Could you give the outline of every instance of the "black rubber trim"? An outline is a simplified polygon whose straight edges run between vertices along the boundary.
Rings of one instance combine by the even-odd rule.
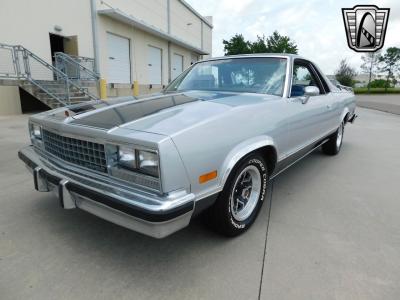
[[[63,191],[63,187],[62,185],[58,185],[58,196],[60,204],[61,207],[64,208]]]
[[[35,169],[38,165],[32,161],[20,151],[18,153],[18,157],[28,166],[32,169]]]
[[[56,186],[60,184],[61,178],[58,177],[54,175],[50,174],[43,169],[42,168],[39,172],[39,175],[43,178],[44,178],[49,182]]]
[[[176,208],[170,210],[158,212],[150,211],[122,202],[118,199],[81,186],[72,182],[68,182],[66,186],[69,191],[74,192],[78,194],[117,210],[125,213],[132,216],[151,222],[162,222],[167,221],[173,219],[193,210],[194,202],[190,202]]]
[[[38,174],[36,173],[38,173],[36,169],[33,169],[33,173],[34,185],[35,190],[39,191],[39,189],[37,177]]]
[[[196,201],[194,211],[192,217],[192,218],[195,217],[201,213],[205,210],[213,205],[216,201],[220,193],[215,193],[215,194],[208,196],[205,198]]]
[[[274,171],[271,176],[272,178],[274,177],[283,170],[290,166],[295,162],[301,158],[313,149],[315,149],[323,144],[324,141],[329,138],[332,134],[332,133],[324,137],[313,143],[294,153],[277,163],[277,165]]]

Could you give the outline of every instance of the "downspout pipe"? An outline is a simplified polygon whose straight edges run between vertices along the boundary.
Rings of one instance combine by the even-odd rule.
[[[172,42],[168,41],[168,47],[167,51],[168,57],[168,83],[170,83],[172,78],[172,70],[171,61],[171,43]],[[167,0],[167,31],[169,35],[171,32],[171,11],[170,0]]]
[[[91,13],[92,33],[93,44],[94,64],[94,68],[96,73],[100,75],[99,58],[98,34],[97,13],[97,5],[96,0],[91,0]]]

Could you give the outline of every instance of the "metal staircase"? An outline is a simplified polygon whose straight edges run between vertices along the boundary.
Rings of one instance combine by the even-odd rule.
[[[7,85],[18,85],[33,96],[49,107],[53,108],[98,99],[95,94],[97,90],[99,76],[87,66],[82,61],[89,62],[90,58],[73,57],[63,53],[56,53],[56,66],[51,65],[24,47],[19,45],[9,45],[0,43],[0,83]]]
[[[65,83],[57,80],[53,81],[40,80],[33,84],[29,81],[23,81],[19,86],[36,98],[51,108],[56,108],[58,107],[92,100],[98,98],[94,95],[90,95],[88,91],[89,87],[84,87],[78,88],[73,85],[69,86],[69,90],[67,93],[65,90]]]

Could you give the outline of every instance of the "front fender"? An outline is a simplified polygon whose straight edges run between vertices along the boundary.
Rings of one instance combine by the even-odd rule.
[[[236,146],[230,151],[225,159],[221,168],[221,172],[222,176],[220,177],[220,181],[219,185],[223,188],[232,170],[237,163],[245,156],[249,153],[257,149],[267,146],[272,146],[276,148],[272,137],[265,135],[257,136],[249,139],[242,142]]]

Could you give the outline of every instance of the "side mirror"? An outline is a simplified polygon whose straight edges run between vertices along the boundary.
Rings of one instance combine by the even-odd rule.
[[[312,97],[310,96],[316,96],[320,94],[320,91],[318,87],[314,86],[306,86],[304,89],[304,96]]]
[[[304,94],[302,98],[301,96],[301,100],[302,104],[306,104],[311,96],[316,96],[320,94],[320,91],[318,87],[314,86],[306,86],[304,89]]]

